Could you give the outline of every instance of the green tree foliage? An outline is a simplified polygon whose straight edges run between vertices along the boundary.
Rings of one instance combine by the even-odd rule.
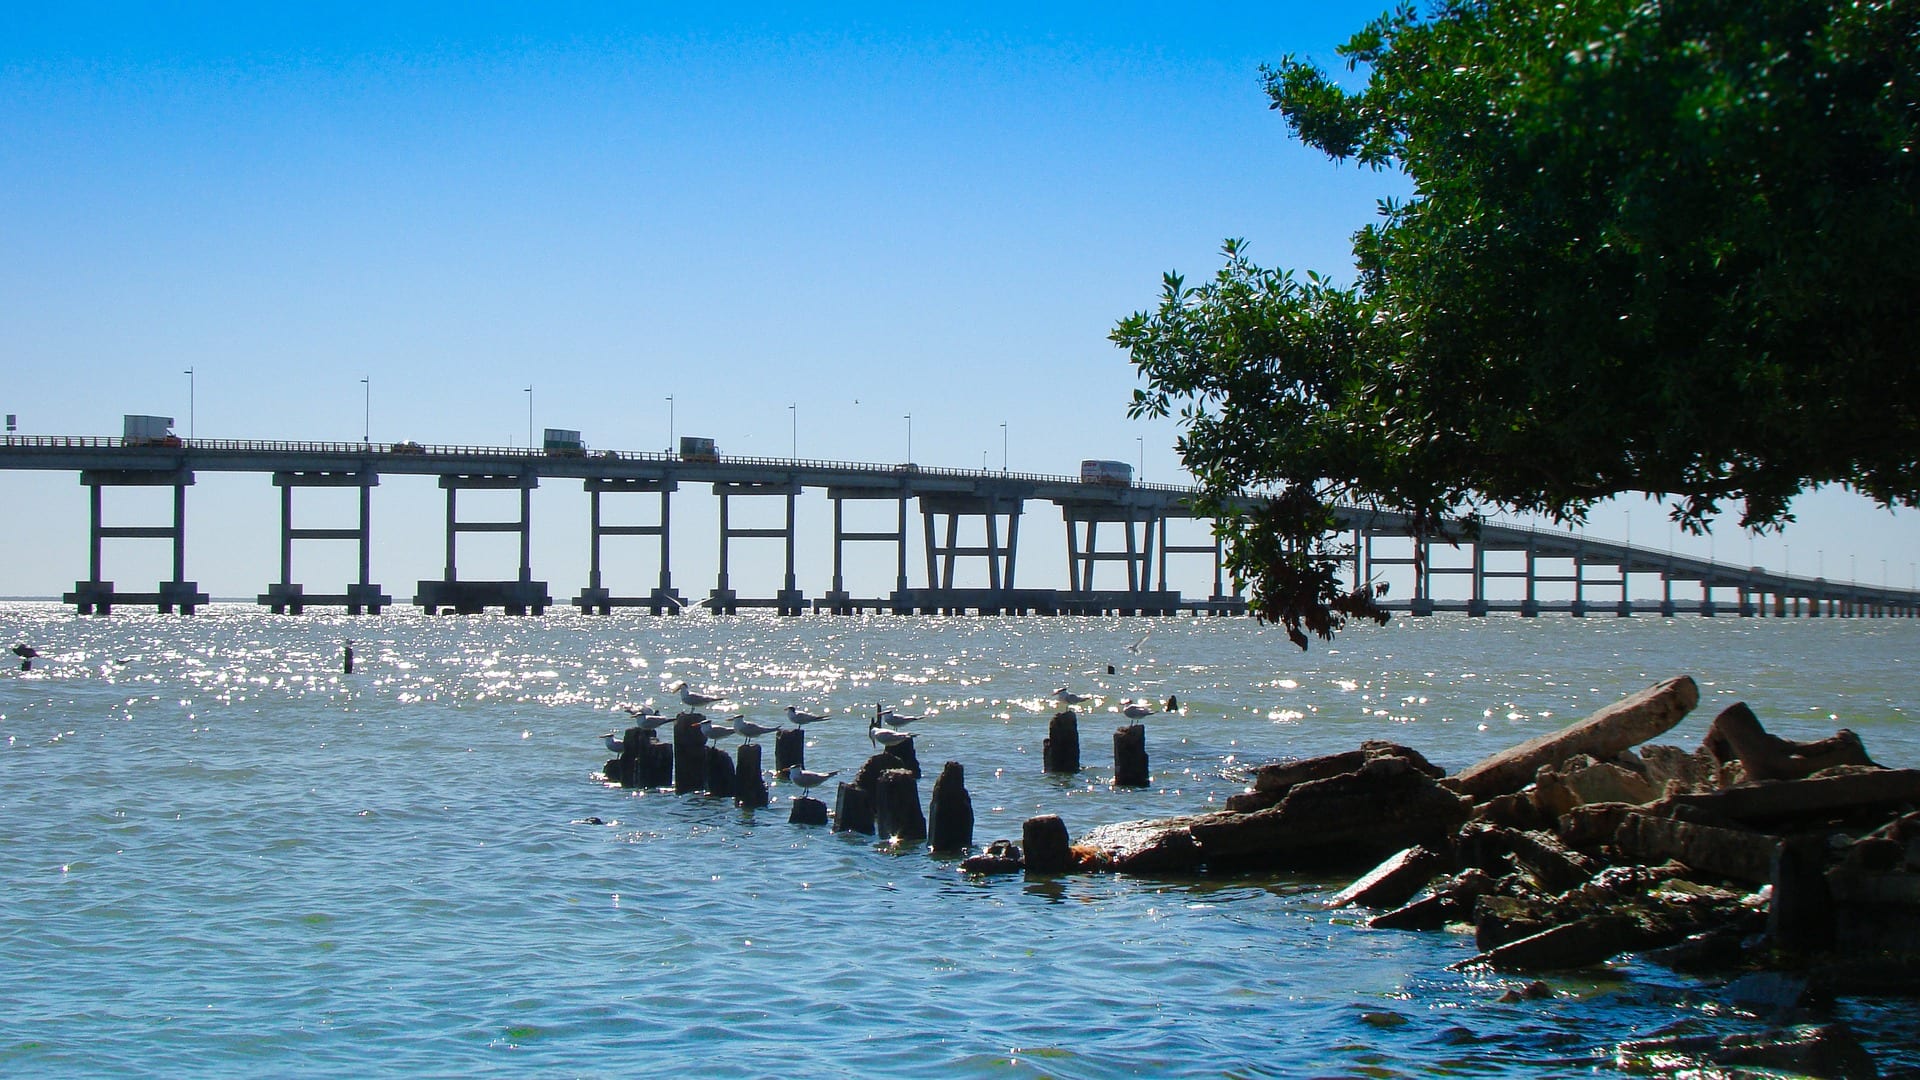
[[[1336,502],[1405,513],[1429,536],[1498,509],[1578,523],[1597,500],[1628,491],[1671,497],[1674,520],[1697,532],[1737,500],[1741,526],[1765,531],[1791,521],[1791,498],[1813,485],[1845,484],[1888,506],[1920,502],[1920,183],[1920,5],[1909,0],[1457,0],[1423,14],[1405,7],[1370,24],[1339,50],[1365,84],[1349,92],[1317,66],[1290,57],[1263,71],[1267,93],[1297,138],[1335,158],[1404,171],[1415,191],[1355,235],[1353,284],[1256,266],[1230,241],[1223,269],[1199,286],[1169,274],[1158,309],[1125,318],[1111,334],[1143,376],[1132,414],[1182,416],[1180,452],[1215,507],[1262,506],[1230,529],[1232,564],[1262,617],[1327,637],[1353,615],[1378,616],[1372,596],[1336,586],[1338,548],[1325,532]]]

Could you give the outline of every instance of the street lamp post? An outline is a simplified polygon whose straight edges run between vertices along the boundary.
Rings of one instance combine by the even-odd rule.
[[[363,444],[370,444],[370,375],[360,380],[363,384],[364,390],[363,417]]]
[[[1138,445],[1138,455],[1139,465],[1138,480],[1144,483],[1144,437],[1136,437],[1136,441]]]
[[[183,372],[189,377],[189,432],[188,436],[190,440],[194,437],[195,383],[195,370],[190,367]]]
[[[666,401],[669,407],[669,438],[665,453],[672,455],[674,444],[674,395],[666,395]]]
[[[533,438],[533,386],[529,385],[526,389],[528,408],[528,446],[530,453],[534,447]]]
[[[1003,474],[1008,472],[1008,422],[1001,422],[999,425],[1002,431],[1003,441],[1003,466],[1002,470]]]
[[[792,441],[790,455],[793,460],[798,460],[797,447],[797,402],[789,404],[792,426]]]
[[[912,418],[910,413],[904,415],[906,423],[906,433],[907,463],[911,464],[913,460],[912,445]]]

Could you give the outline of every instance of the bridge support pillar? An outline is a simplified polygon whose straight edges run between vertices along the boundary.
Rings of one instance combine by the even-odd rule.
[[[797,475],[782,480],[768,481],[724,481],[714,483],[713,489],[719,500],[719,557],[717,583],[704,604],[717,614],[735,614],[741,606],[772,607],[782,615],[798,615],[803,613],[806,601],[803,593],[798,589],[795,567],[796,533],[796,500],[802,486]],[[730,584],[729,559],[731,540],[744,538],[781,539],[785,545],[785,584],[771,600],[742,600]],[[786,496],[784,528],[734,528],[730,521],[730,500],[740,496]]]
[[[380,480],[372,469],[345,472],[323,471],[312,472],[276,471],[271,481],[281,491],[281,578],[256,599],[276,614],[302,614],[307,606],[344,606],[349,614],[377,614],[393,600],[370,580],[370,491]],[[342,539],[358,541],[358,580],[337,594],[308,594],[292,578],[293,541],[302,539]],[[293,490],[298,487],[358,487],[358,527],[342,529],[301,529],[293,527]]]
[[[685,602],[672,587],[670,569],[671,495],[679,485],[672,478],[587,478],[582,484],[589,497],[590,523],[590,563],[588,583],[572,602],[581,613],[607,615],[616,607],[642,608],[655,615],[680,613]],[[659,584],[649,595],[642,597],[617,596],[604,585],[602,566],[603,539],[610,536],[659,537]],[[603,523],[601,497],[607,493],[658,493],[660,501],[659,525],[607,525]]]
[[[210,598],[198,589],[197,583],[185,579],[185,491],[194,481],[194,474],[184,467],[152,470],[82,470],[79,482],[89,488],[90,516],[89,577],[63,596],[63,602],[75,604],[77,613],[107,615],[116,604],[153,604],[159,612],[191,615]],[[123,593],[116,590],[114,583],[103,579],[103,540],[113,538],[170,540],[172,545],[172,579],[160,583],[154,593]],[[102,488],[112,486],[173,487],[172,525],[115,527],[102,524]]]
[[[439,484],[446,492],[446,561],[444,578],[438,581],[420,580],[412,603],[430,613],[478,614],[496,605],[509,615],[542,614],[551,601],[546,582],[532,580],[530,562],[530,493],[538,484],[538,475],[532,472],[513,474],[449,474],[440,476]],[[457,536],[464,532],[509,532],[519,535],[519,574],[517,580],[459,580],[457,568]],[[459,490],[490,490],[517,490],[520,494],[518,520],[470,522],[459,521],[456,496]]]

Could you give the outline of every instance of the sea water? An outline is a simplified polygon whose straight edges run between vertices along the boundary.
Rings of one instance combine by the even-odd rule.
[[[1702,706],[1664,741],[1692,748],[1715,711],[1746,700],[1772,732],[1805,739],[1852,727],[1882,764],[1920,766],[1919,621],[1407,617],[1298,652],[1276,630],[1239,619],[944,618],[274,616],[222,603],[189,618],[131,613],[86,619],[48,603],[0,604],[0,632],[42,651],[32,671],[0,672],[0,1075],[33,1076],[936,1075],[1016,1076],[1587,1075],[1611,1070],[1619,1041],[1661,1034],[1754,1030],[1701,982],[1632,959],[1552,982],[1551,1000],[1500,1003],[1515,978],[1446,970],[1473,951],[1470,934],[1377,932],[1321,903],[1344,879],[1266,874],[1193,881],[1111,876],[969,878],[921,846],[788,824],[791,786],[774,781],[772,807],[606,786],[601,733],[626,727],[625,704],[679,708],[668,688],[682,679],[766,723],[792,704],[833,717],[807,729],[807,767],[853,771],[872,751],[863,729],[877,703],[914,715],[928,780],[945,760],[963,764],[980,847],[1040,813],[1058,813],[1076,836],[1101,823],[1206,811],[1243,788],[1254,765],[1391,739],[1453,770],[1677,674],[1700,682]],[[1833,1012],[1861,1032],[1887,1072],[1920,1068],[1920,1035],[1902,1003],[1842,1001]],[[1115,790],[1109,741],[1121,700],[1172,697],[1179,712],[1146,720],[1151,786]],[[1043,776],[1040,748],[1060,685],[1096,697],[1081,709],[1082,774]],[[347,638],[358,668],[340,670]]]

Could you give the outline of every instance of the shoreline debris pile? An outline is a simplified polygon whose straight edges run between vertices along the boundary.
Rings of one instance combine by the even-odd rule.
[[[1074,870],[1186,875],[1373,867],[1328,901],[1328,907],[1373,909],[1370,928],[1425,929],[1470,923],[1479,952],[1459,965],[1527,973],[1588,967],[1632,951],[1681,970],[1806,969],[1820,991],[1868,981],[1879,985],[1920,949],[1920,772],[1879,766],[1851,730],[1805,744],[1773,736],[1743,702],[1721,712],[1695,751],[1646,743],[1676,726],[1700,701],[1695,681],[1684,676],[1655,685],[1558,731],[1527,741],[1448,776],[1410,747],[1369,741],[1356,750],[1259,768],[1248,791],[1230,798],[1224,811],[1098,827],[1073,841]]]

